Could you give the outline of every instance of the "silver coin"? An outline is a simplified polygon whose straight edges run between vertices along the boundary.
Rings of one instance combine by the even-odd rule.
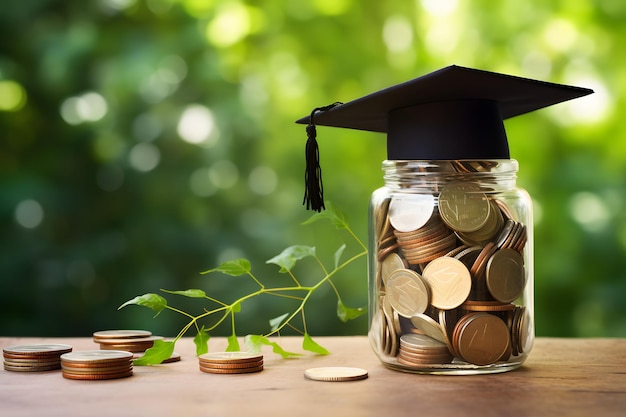
[[[435,203],[434,195],[424,194],[407,194],[405,195],[398,195],[394,196],[389,205],[389,210],[388,214],[391,225],[397,230],[401,232],[408,232],[416,230],[424,226],[433,214]]]

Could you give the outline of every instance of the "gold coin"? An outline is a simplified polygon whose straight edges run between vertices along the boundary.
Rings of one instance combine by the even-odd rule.
[[[393,271],[388,280],[387,291],[387,296],[392,307],[402,316],[409,318],[417,314],[423,313],[428,305],[429,296],[429,292],[420,275],[414,271],[407,269]]]
[[[512,302],[522,294],[525,286],[525,278],[524,261],[522,255],[514,249],[500,249],[493,254],[487,263],[486,272],[486,283],[490,293],[495,299],[501,302],[506,303]]]
[[[439,196],[439,212],[443,221],[454,230],[462,232],[472,232],[477,230],[484,226],[488,219],[491,208],[491,204],[484,193],[478,192],[471,187],[458,185],[445,187],[441,192]]]
[[[304,374],[305,378],[316,381],[337,382],[355,381],[365,379],[368,377],[368,371],[362,368],[346,367],[320,367],[318,368],[312,368],[305,370]]]
[[[101,331],[97,331],[93,333],[94,341],[98,342],[102,339],[128,339],[143,338],[147,337],[152,336],[152,332],[144,330],[105,330]]]
[[[394,228],[401,232],[409,232],[420,228],[425,225],[432,216],[435,204],[434,196],[427,194],[403,194],[399,195],[395,195],[390,202],[388,211],[389,221]]]
[[[497,206],[492,200],[489,200],[491,205],[488,218],[485,224],[478,230],[471,232],[465,232],[457,231],[456,233],[461,241],[469,245],[484,245],[499,233],[504,223],[504,219],[502,213]]]
[[[126,351],[112,350],[88,350],[84,351],[79,351],[62,354],[61,359],[62,363],[66,363],[71,365],[75,363],[86,363],[88,364],[97,363],[118,362],[131,361],[134,354]]]
[[[446,257],[440,257],[430,262],[424,269],[422,276],[430,291],[430,303],[437,308],[449,310],[458,307],[466,300],[470,293],[472,285],[472,279],[469,271],[465,265],[460,261],[454,258]]]
[[[430,317],[424,314],[417,314],[410,318],[411,323],[419,330],[423,332],[427,336],[439,341],[445,343],[447,338],[445,337],[443,328],[436,321]]]
[[[503,357],[510,347],[510,334],[507,325],[497,316],[487,313],[469,313],[463,320],[459,321],[455,330],[456,335],[454,344],[459,355],[463,360],[476,365],[488,365],[496,362]]]
[[[234,351],[232,352],[217,352],[207,353],[199,356],[199,360],[208,363],[241,363],[256,362],[264,359],[262,354],[246,352],[242,351]]]
[[[381,264],[382,281],[387,286],[387,281],[389,276],[396,270],[401,269],[405,269],[406,266],[403,260],[397,253],[392,253],[385,257]]]

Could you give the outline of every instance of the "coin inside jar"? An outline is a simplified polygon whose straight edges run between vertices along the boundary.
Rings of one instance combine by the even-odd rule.
[[[515,250],[511,249],[500,249],[492,255],[487,264],[486,271],[486,283],[490,293],[497,300],[504,303],[509,303],[516,299],[522,294],[525,284],[524,262],[521,254]]]
[[[429,298],[429,291],[419,274],[412,270],[408,269],[401,269],[393,272],[388,280],[387,291],[387,296],[391,305],[400,315],[409,318],[417,314],[423,313],[427,309]]]
[[[469,271],[465,265],[460,261],[454,258],[444,256],[431,261],[424,270],[422,275],[430,290],[431,298],[431,304],[437,308],[446,309],[452,309],[457,307],[463,303],[469,295],[472,284],[472,279]]]
[[[393,272],[399,269],[405,269],[406,267],[404,260],[396,253],[391,253],[385,258],[381,264],[381,272],[382,280],[383,284],[387,285],[388,278]]]
[[[453,337],[453,345],[459,357],[468,362],[477,365],[488,365],[496,362],[505,355],[510,348],[510,333],[506,324],[497,316],[487,313],[470,313],[462,318],[456,325]]]
[[[491,208],[491,204],[485,194],[474,190],[468,186],[448,186],[443,189],[439,196],[439,212],[443,221],[456,231],[465,232],[473,232],[483,227],[488,220]]]
[[[388,213],[389,221],[394,228],[401,232],[409,232],[418,229],[428,222],[433,213],[434,207],[434,197],[429,194],[407,194],[394,196],[389,205]]]

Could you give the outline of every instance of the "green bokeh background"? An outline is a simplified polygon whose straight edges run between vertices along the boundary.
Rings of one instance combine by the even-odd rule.
[[[4,0],[0,22],[0,335],[86,336],[97,330],[116,328],[145,328],[164,335],[175,335],[187,320],[169,311],[154,319],[151,311],[136,306],[117,311],[119,305],[136,295],[165,289],[201,288],[226,302],[254,287],[246,278],[199,274],[227,260],[244,256],[252,262],[254,274],[275,284],[287,279],[265,261],[294,244],[316,245],[320,258],[332,266],[332,254],[343,242],[354,248],[349,236],[326,225],[300,226],[311,214],[302,207],[305,129],[292,123],[318,106],[351,99],[453,64],[591,88],[595,95],[506,121],[512,156],[520,162],[518,184],[529,191],[535,202],[535,315],[538,336],[626,336],[626,126],[623,122],[626,55],[620,52],[626,38],[626,2],[619,0],[578,1],[348,0]],[[319,138],[326,197],[347,214],[352,228],[364,242],[367,234],[367,205],[371,192],[382,185],[381,161],[386,157],[383,135],[319,127]],[[310,334],[365,334],[367,325],[365,316],[345,325],[336,318],[334,292],[325,287],[306,311]],[[260,299],[244,304],[237,323],[239,333],[267,331],[267,320],[285,312],[272,299]],[[367,304],[366,263],[363,259],[334,280],[347,305],[357,307]],[[293,271],[303,281],[313,281],[320,275],[315,263],[302,263]],[[171,303],[190,310],[203,307],[188,300],[168,297]],[[228,324],[213,334],[230,334]]]

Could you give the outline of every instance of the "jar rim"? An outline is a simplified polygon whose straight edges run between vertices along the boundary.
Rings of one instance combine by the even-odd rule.
[[[431,173],[436,174],[446,173],[465,174],[514,174],[518,172],[519,165],[516,159],[488,159],[482,160],[468,159],[466,160],[384,160],[382,164],[383,171],[388,172],[407,173],[423,175]]]

